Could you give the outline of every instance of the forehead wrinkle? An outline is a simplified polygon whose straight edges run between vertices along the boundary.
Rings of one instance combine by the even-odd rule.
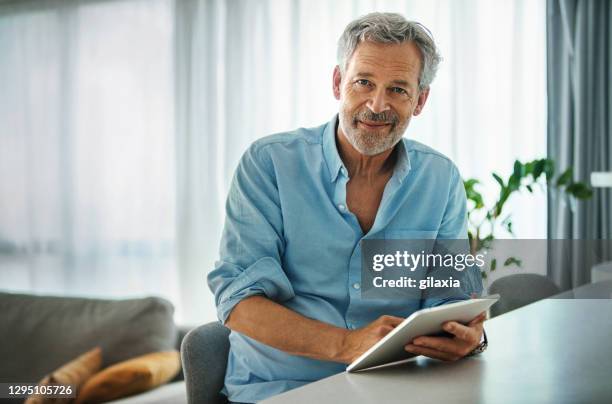
[[[403,80],[418,86],[420,76],[422,67],[421,54],[417,47],[414,43],[410,42],[399,44],[381,44],[368,41],[364,41],[358,45],[352,56],[347,62],[347,70],[353,75],[357,72],[364,72],[373,73],[378,79],[382,78],[385,82],[395,80]]]
[[[360,64],[379,66],[383,68],[398,69],[411,70],[417,67],[420,63],[417,61],[412,61],[408,60],[404,61],[395,59],[388,60],[380,55],[359,55],[356,65]]]
[[[367,76],[374,77],[382,75],[388,77],[390,82],[405,82],[410,83],[413,78],[418,82],[419,66],[415,66],[415,63],[396,61],[386,63],[374,57],[364,57],[359,60],[355,60],[354,66],[354,70]]]

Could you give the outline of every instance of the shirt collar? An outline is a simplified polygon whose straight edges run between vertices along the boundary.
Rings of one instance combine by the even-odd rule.
[[[335,182],[338,176],[341,171],[348,176],[348,172],[341,159],[338,152],[336,142],[336,136],[338,120],[338,114],[336,114],[328,124],[325,129],[323,135],[323,150],[324,158],[328,167],[330,176],[330,181]],[[411,166],[408,154],[407,139],[402,138],[396,146],[398,148],[398,158],[394,170],[394,174],[401,183],[411,168]]]
[[[394,170],[394,174],[401,183],[411,169],[411,163],[409,158],[408,147],[407,142],[409,141],[405,138],[403,136],[396,146],[398,149],[398,158]]]
[[[328,124],[323,134],[323,154],[329,170],[330,178],[330,182],[335,182],[341,169],[345,168],[337,150],[336,139],[336,133],[338,121],[338,114],[336,114]]]

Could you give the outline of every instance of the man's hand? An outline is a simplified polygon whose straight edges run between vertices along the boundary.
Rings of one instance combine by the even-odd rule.
[[[351,363],[401,323],[404,319],[399,317],[384,315],[376,320],[364,327],[356,330],[350,331],[347,330],[342,342],[341,354],[339,358],[341,362],[349,364]]]
[[[486,319],[486,313],[483,312],[472,320],[467,326],[454,321],[447,322],[442,326],[445,331],[454,335],[454,337],[443,337],[421,336],[416,338],[409,344],[405,346],[406,351],[412,353],[446,361],[455,361],[471,353],[480,343],[483,332],[483,323]]]

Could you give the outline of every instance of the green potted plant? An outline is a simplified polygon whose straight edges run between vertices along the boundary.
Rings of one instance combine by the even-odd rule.
[[[505,180],[495,172],[491,174],[499,188],[498,196],[492,204],[487,204],[478,189],[481,182],[477,179],[471,178],[463,181],[468,201],[468,235],[472,254],[479,252],[490,250],[497,231],[500,227],[506,230],[509,234],[514,235],[512,216],[504,210],[507,202],[512,195],[517,192],[527,192],[532,193],[538,189],[542,191],[551,186],[558,192],[562,192],[569,198],[574,198],[582,200],[591,198],[593,192],[587,184],[573,181],[572,167],[568,168],[560,174],[555,177],[555,164],[553,160],[544,158],[522,163],[519,159],[515,161],[512,174]],[[516,257],[507,257],[502,265],[506,267],[514,265],[521,268],[522,261]],[[487,277],[488,271],[494,271],[498,266],[497,258],[493,258],[488,268],[483,268],[481,272],[483,279]]]

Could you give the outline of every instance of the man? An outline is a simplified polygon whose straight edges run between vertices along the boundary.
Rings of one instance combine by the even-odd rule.
[[[220,320],[232,330],[224,391],[231,401],[254,402],[339,372],[417,309],[446,303],[445,299],[403,300],[360,299],[361,239],[413,238],[463,239],[467,237],[466,197],[458,170],[449,159],[428,147],[402,137],[412,117],[420,114],[426,102],[439,60],[435,44],[423,27],[396,14],[372,13],[347,25],[338,45],[338,64],[333,73],[333,94],[340,102],[339,115],[320,127],[270,136],[256,141],[244,154],[236,171],[227,202],[227,215],[220,252],[220,260],[208,277],[209,286],[215,295]],[[482,314],[467,325],[451,322],[444,327],[453,337],[419,337],[406,346],[406,351],[444,360],[456,360],[473,352],[482,342]],[[481,284],[463,289],[463,299],[481,291]]]

